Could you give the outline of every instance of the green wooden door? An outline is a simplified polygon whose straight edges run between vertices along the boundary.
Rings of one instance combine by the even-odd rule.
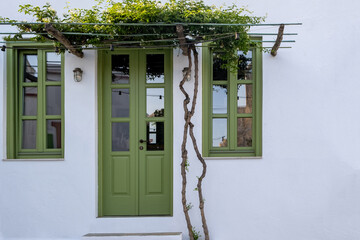
[[[108,216],[165,215],[172,215],[172,107],[171,99],[172,95],[171,86],[172,81],[171,54],[169,50],[130,50],[126,51],[107,51],[99,52],[99,170],[99,216]]]

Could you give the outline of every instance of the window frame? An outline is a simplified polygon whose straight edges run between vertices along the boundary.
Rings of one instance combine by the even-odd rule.
[[[64,157],[64,87],[64,53],[61,54],[61,78],[60,82],[50,82],[46,81],[46,52],[55,52],[52,43],[42,43],[42,44],[31,42],[19,41],[21,42],[7,42],[6,59],[6,81],[7,87],[6,91],[7,95],[6,111],[7,115],[6,124],[6,154],[7,160],[16,159],[34,160],[38,159],[42,160],[49,159],[57,160]],[[36,149],[22,149],[21,143],[22,139],[21,132],[22,118],[24,118],[20,112],[23,106],[22,93],[24,85],[22,77],[25,64],[23,58],[24,55],[33,53],[37,55],[38,63],[38,81],[36,85],[37,89],[37,114],[32,118],[36,118],[37,122],[36,140],[37,138]],[[61,86],[61,115],[46,115],[46,86]],[[57,120],[61,120],[61,148],[48,149],[46,145],[47,140],[46,121],[52,119]],[[26,86],[32,84],[24,84]]]
[[[251,48],[252,54],[252,76],[253,80],[237,80],[237,73],[231,72],[228,68],[227,73],[228,79],[226,83],[228,91],[227,104],[227,113],[218,115],[226,115],[227,120],[227,135],[229,139],[227,147],[221,148],[214,148],[212,145],[212,121],[213,117],[212,108],[212,87],[221,81],[213,81],[213,49],[209,46],[204,46],[202,53],[203,56],[202,67],[203,80],[202,85],[203,102],[202,119],[203,126],[202,130],[202,151],[204,157],[212,157],[216,158],[221,157],[229,157],[233,158],[240,157],[262,157],[262,52],[260,48]],[[252,147],[237,147],[236,139],[237,128],[233,129],[230,125],[234,125],[239,114],[238,114],[236,109],[237,85],[243,83],[240,81],[244,81],[244,84],[252,81],[253,93],[252,123]],[[233,102],[229,100],[233,98]],[[244,113],[242,117],[246,117]]]

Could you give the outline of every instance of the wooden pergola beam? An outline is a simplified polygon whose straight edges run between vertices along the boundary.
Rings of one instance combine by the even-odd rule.
[[[46,24],[45,26],[45,30],[52,36],[62,44],[64,45],[66,49],[67,49],[73,54],[80,58],[83,58],[84,54],[73,46],[70,42],[62,33],[52,26],[52,24]]]
[[[279,27],[277,38],[273,47],[271,51],[271,55],[275,57],[277,55],[277,51],[279,48],[283,38],[283,34],[285,25],[283,24],[282,23]]]

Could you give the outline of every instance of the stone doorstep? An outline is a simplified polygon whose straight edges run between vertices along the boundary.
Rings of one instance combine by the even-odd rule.
[[[91,233],[87,234],[82,237],[83,240],[182,240],[182,233],[180,232],[160,232],[156,233]]]

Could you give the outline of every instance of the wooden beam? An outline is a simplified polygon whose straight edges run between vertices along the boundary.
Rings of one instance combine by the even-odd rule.
[[[176,25],[176,31],[179,41],[180,48],[182,49],[183,55],[188,56],[188,47],[184,33],[184,29],[182,25],[181,24],[177,24],[179,25]]]
[[[52,26],[52,24],[46,24],[45,26],[45,30],[57,40],[62,44],[64,45],[66,49],[67,49],[73,54],[80,58],[83,58],[84,54],[73,46],[70,42],[62,33]]]
[[[271,55],[275,57],[277,55],[277,51],[279,48],[283,38],[283,34],[285,25],[283,24],[282,23],[279,27],[277,38],[273,47],[271,51]]]

